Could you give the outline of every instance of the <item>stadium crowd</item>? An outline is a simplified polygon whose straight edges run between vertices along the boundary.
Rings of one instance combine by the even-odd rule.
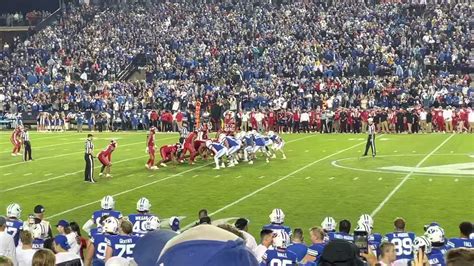
[[[166,124],[175,122],[177,113],[182,112],[185,119],[194,120],[196,115],[208,115],[217,130],[226,111],[231,110],[238,120],[252,122],[256,113],[261,112],[266,120],[288,132],[303,130],[303,122],[309,122],[312,131],[364,131],[362,113],[380,114],[380,129],[402,132],[472,130],[474,123],[473,105],[474,89],[471,85],[470,38],[472,7],[466,4],[421,5],[401,4],[370,5],[341,1],[328,6],[298,1],[282,6],[268,4],[236,3],[201,4],[197,2],[185,3],[157,3],[149,1],[145,4],[100,7],[91,5],[67,6],[58,22],[23,41],[19,40],[0,55],[1,84],[0,91],[0,113],[11,118],[30,111],[45,122],[59,119],[61,123],[84,123],[92,128],[135,129],[151,124],[151,112],[158,112],[157,123]],[[139,54],[147,58],[147,73],[144,81],[120,81],[116,78]],[[421,126],[434,118],[433,128]],[[201,104],[200,113],[196,113],[197,101]],[[434,114],[426,119],[424,112]],[[174,127],[158,127],[164,131]]]
[[[447,239],[441,225],[435,222],[426,225],[422,236],[417,236],[412,232],[407,231],[405,219],[399,217],[394,220],[394,231],[383,235],[373,232],[374,220],[370,215],[362,214],[354,227],[349,220],[342,220],[338,223],[331,217],[325,217],[320,226],[315,226],[309,229],[309,245],[305,242],[304,233],[301,228],[292,229],[285,224],[285,215],[281,209],[274,209],[269,216],[271,223],[262,226],[259,244],[249,232],[249,219],[240,218],[231,223],[222,220],[212,223],[206,209],[200,210],[195,224],[181,228],[179,217],[172,217],[162,222],[156,215],[152,214],[150,201],[146,198],[139,198],[136,207],[136,213],[125,216],[115,208],[115,202],[112,196],[106,196],[100,201],[101,209],[93,213],[91,219],[84,224],[82,228],[89,236],[83,238],[79,224],[60,219],[54,232],[50,223],[45,218],[45,208],[41,205],[36,206],[25,222],[21,221],[21,207],[14,202],[7,207],[6,217],[0,215],[0,265],[39,265],[43,266],[58,265],[191,265],[199,266],[222,265],[244,266],[249,265],[297,265],[301,266],[326,265],[440,265],[457,266],[472,265],[474,261],[474,250],[473,223],[463,221],[459,226],[460,236]]]

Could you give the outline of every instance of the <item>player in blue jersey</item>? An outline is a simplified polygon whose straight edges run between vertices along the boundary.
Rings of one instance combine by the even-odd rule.
[[[272,156],[272,158],[276,158],[276,152],[279,151],[282,155],[282,159],[286,159],[286,156],[283,150],[283,148],[285,144],[284,140],[278,135],[272,131],[268,131],[268,136],[272,142],[272,148],[274,152]]]
[[[107,245],[105,239],[109,232],[114,233],[116,229],[114,228],[118,228],[118,222],[115,226],[115,220],[108,220],[107,224],[104,228],[105,221],[110,217],[106,215],[101,218],[98,224],[98,227],[91,229],[90,234],[90,239],[87,245],[86,249],[87,251],[85,257],[85,264],[87,265],[100,266],[105,265],[105,256]]]
[[[325,217],[322,222],[321,225],[321,227],[324,232],[324,241],[327,242],[329,241],[328,233],[337,231],[336,230],[336,222],[334,218],[332,217]]]
[[[271,143],[270,139],[266,140],[265,137],[259,134],[255,131],[252,131],[252,135],[254,136],[254,141],[255,145],[254,146],[253,153],[255,154],[259,151],[260,151],[265,154],[266,158],[266,162],[269,163],[269,159],[271,154],[268,147]]]
[[[44,248],[45,239],[42,237],[47,234],[47,229],[43,224],[39,223],[31,226],[32,238],[32,249],[38,250]]]
[[[474,248],[474,239],[470,239],[469,237],[473,232],[473,225],[472,223],[467,221],[468,222],[463,222],[459,225],[460,233],[460,237],[458,238],[453,238],[449,239],[445,247],[449,250],[449,249],[462,247],[469,248]]]
[[[6,225],[6,232],[12,236],[14,240],[15,246],[18,246],[19,241],[20,233],[23,229],[23,221],[20,220],[21,214],[21,210],[22,212],[20,205],[16,203],[11,204],[7,206],[6,214],[7,218]]]
[[[283,231],[287,233],[287,234],[291,236],[292,232],[290,227],[283,225],[284,223],[285,215],[282,210],[277,208],[278,209],[273,209],[270,215],[269,216],[270,220],[270,224],[263,226],[262,230],[263,229],[267,229],[271,230],[275,233],[279,231]]]
[[[379,234],[373,234],[371,233],[371,229],[368,225],[360,222],[354,231],[357,232],[366,232],[368,236],[368,245],[372,253],[377,256],[380,254],[379,249],[379,247],[382,242],[382,236]]]
[[[228,150],[228,155],[229,167],[232,167],[238,164],[238,152],[241,147],[241,141],[231,136],[225,136],[224,134],[224,144]]]
[[[253,164],[254,154],[254,147],[255,145],[254,138],[251,132],[246,132],[248,133],[240,133],[245,136],[243,136],[243,143],[244,149],[243,147],[244,157],[244,162],[248,162],[249,164]]]
[[[316,265],[318,264],[325,247],[326,244],[324,240],[325,236],[325,233],[323,229],[319,227],[314,227],[310,229],[310,238],[312,243],[308,248],[306,256],[304,258],[303,262],[307,264],[304,265]],[[328,218],[333,218],[331,217],[325,217]]]
[[[419,236],[415,238],[413,242],[414,258],[415,263],[418,258],[420,258],[422,262],[428,260],[428,258],[427,254],[431,253],[432,252],[432,248],[430,240],[425,236]],[[413,261],[411,263],[406,265],[413,265]],[[421,265],[425,265],[423,262],[422,264],[418,264]]]
[[[273,244],[274,249],[268,249],[265,253],[262,258],[261,266],[287,265],[296,265],[297,261],[297,255],[293,252],[287,249],[287,247],[290,241],[289,236],[285,231],[277,231],[273,238]]]
[[[150,202],[147,198],[143,197],[138,200],[136,205],[137,213],[138,214],[130,214],[128,217],[129,221],[132,223],[133,227],[133,234],[138,235],[142,235],[146,233],[147,232],[146,223],[149,217],[153,217],[155,215],[149,214],[151,206]]]
[[[122,213],[119,211],[114,210],[115,205],[115,201],[112,196],[108,195],[104,197],[103,197],[101,201],[101,210],[96,211],[92,214],[92,218],[85,223],[83,227],[83,230],[87,232],[90,236],[90,232],[91,228],[95,225],[97,228],[100,224],[99,222],[103,216],[110,216],[114,217],[118,219],[122,219]]]
[[[297,256],[297,261],[298,263],[302,262],[303,258],[306,256],[308,248],[304,242],[303,232],[301,228],[295,228],[291,237],[291,244],[286,248],[290,251],[294,252]]]
[[[405,230],[406,224],[404,218],[396,218],[394,222],[395,231],[393,233],[389,233],[384,236],[383,242],[389,242],[394,244],[395,248],[396,258],[396,262],[402,264],[407,264],[414,259],[413,242],[416,236],[413,232],[406,232]]]
[[[133,252],[136,244],[140,238],[140,237],[132,235],[132,229],[133,225],[128,221],[125,220],[120,223],[120,227],[119,234],[112,234],[106,237],[107,246],[105,260],[106,261],[112,257],[117,257],[115,256],[121,257],[132,260],[133,258]],[[104,220],[104,226],[108,222]],[[111,217],[108,218],[111,219]]]
[[[444,258],[447,251],[445,244],[444,230],[440,226],[431,226],[426,229],[425,235],[431,243],[432,248],[430,253],[427,252],[427,254],[430,265],[442,265],[442,266],[446,265],[445,258]]]
[[[216,165],[214,169],[219,170],[217,169],[224,168],[225,168],[225,165],[223,159],[225,158],[223,157],[227,155],[227,149],[222,143],[214,142],[207,140],[206,143],[206,147],[213,152],[214,156],[214,160]],[[222,164],[219,166],[220,162]]]
[[[339,232],[329,232],[328,235],[328,240],[330,241],[336,239],[340,239],[352,242],[354,241],[354,238],[352,234],[350,234],[351,226],[351,225],[350,221],[346,220],[341,220],[339,223]]]

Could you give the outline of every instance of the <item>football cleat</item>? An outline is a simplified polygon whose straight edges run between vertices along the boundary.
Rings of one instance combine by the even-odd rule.
[[[147,164],[145,164],[145,167],[148,169],[150,169],[150,166]]]
[[[271,158],[273,159],[277,157],[276,156],[274,153]]]
[[[225,168],[226,167],[224,163],[222,163],[221,166],[221,168]]]
[[[153,170],[157,170],[160,169],[156,166],[153,166],[149,169]]]
[[[219,170],[220,168],[221,167],[217,166],[212,169],[216,170]]]
[[[253,163],[253,161],[251,160],[247,163],[252,165]]]
[[[107,174],[106,177],[109,178],[114,177],[110,174]]]

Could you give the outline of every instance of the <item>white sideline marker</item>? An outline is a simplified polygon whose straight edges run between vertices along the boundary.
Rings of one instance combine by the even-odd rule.
[[[452,134],[447,138],[433,150],[428,154],[415,166],[413,170],[408,173],[402,180],[387,196],[374,210],[371,214],[373,218],[384,206],[391,198],[411,176],[415,173],[415,169],[419,168],[426,160],[438,150],[454,136],[454,134]],[[429,181],[431,182],[432,180],[430,177]]]
[[[22,176],[27,176],[32,175],[32,173],[26,173]]]

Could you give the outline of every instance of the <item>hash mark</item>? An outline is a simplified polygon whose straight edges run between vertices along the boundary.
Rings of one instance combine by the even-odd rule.
[[[147,177],[153,177],[155,175],[153,174],[152,174]]]
[[[24,176],[28,176],[33,174],[32,173],[25,173]]]
[[[430,177],[429,182],[432,182],[432,178],[431,179]]]
[[[378,180],[381,181],[382,179],[382,177],[379,177]]]
[[[307,180],[311,178],[309,175],[308,177],[304,178]]]
[[[197,174],[195,175],[193,175],[192,178],[194,178],[198,176]]]
[[[458,182],[459,180],[457,177],[455,180],[454,178],[454,182]]]
[[[4,176],[7,176],[13,174],[11,173],[5,173]]]
[[[218,178],[222,175],[216,175],[215,178]]]
[[[358,180],[360,178],[358,177],[354,177],[353,180]]]
[[[330,177],[329,180],[331,180],[335,179],[335,177]]]
[[[43,176],[48,176],[52,175],[52,173],[48,173]]]
[[[261,176],[257,178],[262,179],[266,176]]]
[[[236,176],[238,177],[234,177],[237,179],[241,178],[241,176]]]

